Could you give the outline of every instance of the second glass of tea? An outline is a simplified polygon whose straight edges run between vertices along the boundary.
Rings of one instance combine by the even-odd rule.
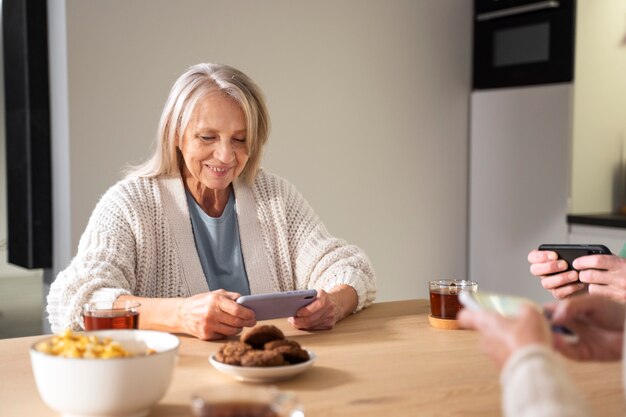
[[[83,317],[85,330],[126,329],[137,329],[139,321],[139,311],[140,303],[132,301],[115,301],[113,302],[90,302],[83,305]]]
[[[249,386],[241,387],[223,386],[203,389],[199,392],[194,393],[192,397],[191,409],[193,417],[304,417],[304,411],[303,407],[294,393],[280,390],[274,386],[253,387]]]
[[[457,296],[462,292],[477,292],[477,283],[469,280],[463,280],[443,279],[429,282],[430,304],[432,317],[439,319],[455,320],[458,312],[463,308]]]

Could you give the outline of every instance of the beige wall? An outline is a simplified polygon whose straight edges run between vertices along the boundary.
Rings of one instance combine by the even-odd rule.
[[[582,0],[577,3],[577,34],[574,101],[572,196],[570,212],[577,213],[607,212],[613,210],[619,200],[615,195],[614,188],[618,188],[619,192],[624,193],[626,186],[623,181],[623,177],[616,177],[622,172],[626,153],[626,3],[622,0]]]
[[[58,173],[55,182],[56,269],[64,267],[75,250],[78,239],[99,196],[118,179],[125,164],[139,162],[149,154],[160,111],[172,81],[189,65],[203,61],[225,62],[246,71],[265,90],[273,120],[273,130],[264,161],[265,168],[289,179],[304,194],[332,233],[364,248],[373,261],[379,281],[379,300],[401,299],[427,296],[426,281],[435,278],[466,276],[467,135],[470,80],[471,2],[452,0],[325,0],[302,2],[283,0],[254,1],[158,0],[50,0],[54,40],[52,80],[68,86],[54,92],[53,126],[57,163],[66,160],[65,172]],[[63,31],[67,31],[66,58],[63,58]]]

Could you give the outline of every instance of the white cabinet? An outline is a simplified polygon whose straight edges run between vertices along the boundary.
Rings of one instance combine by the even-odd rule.
[[[550,300],[551,296],[530,273],[527,258],[528,252],[542,243],[561,243],[567,240],[567,204],[570,181],[571,118],[571,83],[545,86],[490,90],[473,92],[471,103],[470,154],[469,248],[469,278],[476,281],[482,290],[525,296],[539,301]]]

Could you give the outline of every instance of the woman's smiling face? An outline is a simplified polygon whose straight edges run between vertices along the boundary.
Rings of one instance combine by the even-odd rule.
[[[245,167],[249,157],[248,147],[246,143],[247,127],[244,112],[237,102],[219,91],[214,91],[198,101],[183,135],[177,143],[184,161],[182,172],[187,187],[197,201],[201,203],[203,193],[209,190],[220,191],[226,190],[235,179],[240,176]]]

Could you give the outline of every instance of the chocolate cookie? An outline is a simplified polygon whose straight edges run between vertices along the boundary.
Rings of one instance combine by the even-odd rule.
[[[267,350],[251,350],[246,352],[241,359],[241,366],[262,367],[279,366],[287,364],[284,359],[282,354],[280,352],[273,350],[265,351]]]
[[[241,360],[245,353],[252,351],[252,347],[246,343],[238,342],[229,342],[224,344],[216,354],[216,360],[223,363],[231,365],[241,365]]]
[[[298,363],[305,362],[309,359],[309,355],[307,351],[301,348],[298,342],[292,340],[288,340],[279,340],[266,343],[264,347],[266,351],[267,350],[272,351],[276,351],[282,354],[286,362],[290,364],[294,364]]]
[[[281,340],[276,340],[265,343],[264,348],[266,350],[271,350],[276,348],[280,346],[291,346],[297,348],[301,348],[301,347],[299,343],[293,340],[285,339],[279,339]]]
[[[261,325],[253,328],[246,333],[241,337],[241,342],[247,343],[255,349],[263,350],[265,344],[272,341],[277,340],[281,340],[285,338],[283,333],[280,329],[275,326],[271,325]]]

